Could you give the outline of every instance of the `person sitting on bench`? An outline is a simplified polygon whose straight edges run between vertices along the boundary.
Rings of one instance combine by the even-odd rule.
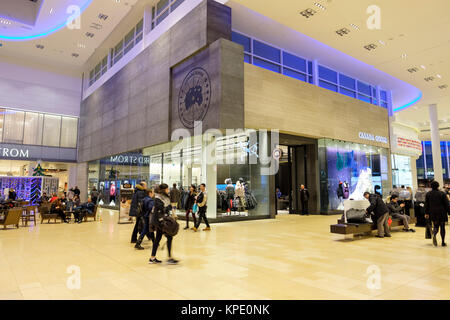
[[[415,232],[415,230],[410,228],[409,229],[410,216],[408,216],[403,212],[405,205],[404,203],[400,204],[398,202],[398,197],[395,193],[391,196],[390,203],[386,206],[388,206],[389,212],[392,217],[393,218],[400,219],[403,221],[403,225],[404,225],[403,231],[408,232]]]
[[[60,200],[58,199],[56,199],[56,200],[52,202],[50,212],[52,214],[57,214],[62,218],[60,219],[66,223],[69,223],[65,214],[62,208],[63,206]]]
[[[82,204],[74,209],[74,212],[75,222],[80,223],[81,223],[86,213],[92,214],[94,211],[95,205],[92,201],[91,198],[88,198],[87,202]]]
[[[374,223],[376,219],[378,234],[376,237],[381,238],[387,237],[391,237],[390,230],[388,222],[389,214],[389,210],[384,202],[380,196],[375,194],[371,194],[368,192],[364,192],[363,196],[370,202],[370,206],[366,209],[367,213],[373,212],[375,217]]]

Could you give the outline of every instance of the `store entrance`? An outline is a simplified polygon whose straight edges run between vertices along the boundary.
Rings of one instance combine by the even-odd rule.
[[[317,164],[317,145],[315,140],[285,135],[280,135],[280,143],[279,148],[282,152],[280,163],[279,170],[275,177],[276,193],[275,191],[277,214],[292,214],[315,213],[317,205],[317,172],[316,168]],[[309,201],[304,203],[305,208],[302,211],[301,185],[304,185],[309,194]]]

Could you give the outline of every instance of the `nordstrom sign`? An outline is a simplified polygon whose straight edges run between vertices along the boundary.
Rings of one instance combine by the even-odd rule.
[[[375,136],[372,134],[367,133],[363,132],[359,132],[359,138],[366,140],[374,141],[387,144],[388,143],[388,139],[386,137],[380,136]]]
[[[0,155],[5,158],[29,158],[29,149],[15,148],[1,147],[0,145]]]

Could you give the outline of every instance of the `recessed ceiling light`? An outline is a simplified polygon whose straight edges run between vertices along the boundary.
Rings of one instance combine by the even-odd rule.
[[[406,70],[409,71],[407,72],[413,73],[418,71],[419,69],[417,67],[413,67]]]
[[[93,38],[94,36],[94,34],[90,32],[86,32],[86,34],[85,35],[90,38]]]
[[[423,79],[428,82],[430,81],[433,81],[434,79],[434,77],[432,76],[430,76]]]
[[[0,19],[0,23],[7,25],[11,25],[11,22],[7,20],[3,19]]]
[[[86,45],[84,44],[78,43],[77,47],[78,46],[80,48],[86,48]]]
[[[446,84],[438,86],[439,89],[445,89],[449,87],[447,86],[449,85]]]
[[[98,18],[102,20],[107,20],[108,16],[108,15],[101,13],[99,13]]]
[[[401,56],[401,58],[406,59],[407,58],[407,54],[405,53],[404,52]]]
[[[53,12],[53,8],[51,8],[49,12],[51,15]]]
[[[378,40],[378,41],[381,45],[385,45],[385,42],[381,40]]]
[[[76,58],[77,57],[79,57],[79,54],[77,53],[72,53],[72,56]]]
[[[427,68],[423,65],[419,66],[423,69],[425,69]]]
[[[343,29],[340,29],[334,32],[337,34],[341,36],[343,36],[350,33],[350,30],[346,28],[341,28]]]
[[[443,77],[439,74],[437,74],[436,77],[440,79]]]
[[[365,48],[365,49],[369,51],[376,49],[377,46],[374,44],[369,44],[363,47]]]
[[[316,11],[310,8],[309,8],[305,10],[300,12],[300,14],[306,18],[308,18],[312,16],[316,13]]]
[[[324,10],[327,8],[325,7],[321,4],[316,2],[315,5],[321,9]]]
[[[349,25],[355,29],[359,30],[359,26],[358,26],[355,24],[352,23]]]
[[[40,49],[44,49],[44,46],[40,44],[38,44],[37,43],[36,48]]]

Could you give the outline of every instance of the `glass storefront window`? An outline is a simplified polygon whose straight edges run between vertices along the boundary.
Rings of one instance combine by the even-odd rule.
[[[362,199],[364,191],[374,192],[377,191],[384,197],[388,195],[389,188],[388,183],[388,149],[329,139],[319,139],[319,159],[320,179],[321,201],[321,212],[327,212],[337,210],[343,210],[343,201],[350,198],[355,199]]]
[[[392,184],[398,186],[404,185],[412,187],[412,182],[411,161],[411,157],[408,156],[396,155],[393,154],[391,158],[392,164]]]
[[[2,141],[3,136],[4,120],[4,115],[6,111],[6,109],[0,108],[0,141]]]
[[[45,114],[44,120],[43,141],[43,145],[46,146],[50,146],[59,147],[60,139],[61,120],[61,116],[57,116],[53,115]]]
[[[66,117],[62,117],[61,136],[61,140],[60,145],[61,147],[72,148],[76,148],[77,144],[77,132],[78,120],[75,118]]]
[[[13,143],[22,144],[23,142],[24,124],[24,120],[25,112],[19,111],[8,110],[5,114],[3,134],[3,142],[8,143]]]
[[[27,112],[25,116],[25,121],[24,136],[23,143],[33,145],[41,145],[42,143],[43,118],[43,114],[35,113],[31,112]]]

